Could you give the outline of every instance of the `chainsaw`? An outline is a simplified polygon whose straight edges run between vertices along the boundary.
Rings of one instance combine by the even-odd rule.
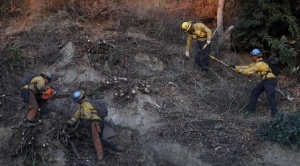
[[[54,99],[54,95],[57,93],[55,89],[56,88],[51,87],[49,88],[42,94],[41,98],[45,100]]]

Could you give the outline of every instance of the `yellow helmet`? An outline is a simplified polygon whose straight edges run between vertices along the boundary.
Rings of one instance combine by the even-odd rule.
[[[190,21],[186,22],[183,22],[181,28],[182,26],[183,31],[186,32],[189,30],[192,24],[192,22]]]

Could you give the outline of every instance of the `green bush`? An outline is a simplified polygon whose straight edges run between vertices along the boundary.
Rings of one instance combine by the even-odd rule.
[[[297,112],[290,113],[282,112],[277,115],[272,121],[262,126],[256,131],[256,135],[262,140],[267,140],[277,142],[281,144],[286,144],[291,145],[291,146],[294,150],[297,149],[297,148],[300,143],[300,111],[295,111]]]
[[[27,56],[21,49],[17,48],[12,48],[9,50],[10,56],[10,64],[15,67],[22,66],[23,63],[21,62],[24,62],[26,60]]]
[[[291,66],[295,65],[299,62],[295,63],[298,48],[295,48],[299,39],[300,31],[299,23],[297,18],[300,16],[299,11],[300,2],[293,0],[251,0],[253,1],[238,0],[242,3],[243,9],[239,16],[239,20],[237,23],[235,36],[236,40],[241,42],[246,49],[251,49],[255,47],[262,49],[265,53],[269,54],[275,54],[280,57],[281,61]],[[297,41],[296,44],[292,44],[291,45],[292,41]]]

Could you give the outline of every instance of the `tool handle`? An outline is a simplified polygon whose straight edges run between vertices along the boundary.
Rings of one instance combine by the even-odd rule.
[[[233,70],[235,71],[235,69],[230,67],[229,66],[229,65],[225,63],[211,55],[210,54],[210,58],[222,64],[227,67],[228,67]]]

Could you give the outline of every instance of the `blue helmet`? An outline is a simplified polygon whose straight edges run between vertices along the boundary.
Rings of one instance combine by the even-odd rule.
[[[85,97],[84,92],[85,91],[81,91],[77,90],[78,91],[74,91],[72,95],[73,101],[77,103],[78,102],[83,98]]]
[[[260,50],[256,48],[254,49],[249,53],[253,56],[262,56],[262,54]]]

